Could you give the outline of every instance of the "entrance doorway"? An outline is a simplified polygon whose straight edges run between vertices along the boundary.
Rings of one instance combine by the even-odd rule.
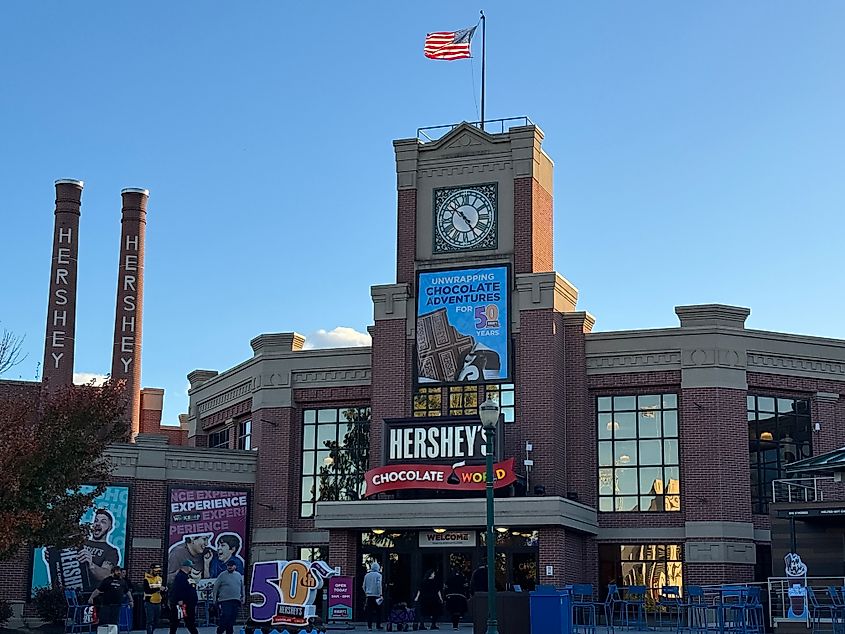
[[[459,574],[467,585],[467,587],[473,571],[477,564],[474,560],[475,548],[432,548],[430,549],[421,549],[421,572],[419,582],[429,571],[434,570],[438,587],[444,587],[447,581],[454,575]]]

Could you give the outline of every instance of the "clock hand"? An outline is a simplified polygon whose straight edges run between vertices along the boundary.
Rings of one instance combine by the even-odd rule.
[[[463,212],[459,209],[458,208],[457,212],[466,223],[468,227],[468,228],[473,229],[475,229],[474,228],[472,224]]]

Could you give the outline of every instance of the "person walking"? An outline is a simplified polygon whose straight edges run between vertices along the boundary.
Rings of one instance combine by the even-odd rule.
[[[459,570],[454,570],[447,581],[445,586],[446,600],[446,610],[450,614],[452,621],[453,629],[457,630],[459,626],[460,620],[467,611],[466,580]]]
[[[383,593],[382,589],[383,581],[380,566],[377,562],[373,562],[370,567],[370,571],[364,576],[363,585],[363,589],[366,599],[366,603],[365,607],[367,622],[369,631],[373,631],[373,624],[375,623],[377,631],[382,629],[381,618],[381,605],[383,602]]]
[[[144,606],[146,629],[147,634],[152,634],[158,626],[161,614],[161,606],[163,599],[163,592],[167,589],[162,583],[162,573],[161,566],[153,564],[149,566],[149,570],[144,576],[143,588],[144,592]]]
[[[111,570],[111,575],[102,580],[89,598],[88,603],[93,605],[96,598],[101,597],[101,602],[98,614],[99,625],[112,625],[119,628],[120,611],[125,597],[131,610],[133,606],[133,600],[129,586],[122,574],[120,566],[114,566]]]
[[[443,601],[440,586],[436,578],[436,574],[435,570],[429,570],[423,578],[420,588],[416,594],[415,601],[420,608],[420,615],[418,615],[418,620],[420,624],[420,629],[426,630],[424,620],[430,620],[431,624],[429,629],[434,630],[439,629],[437,622],[441,612]]]
[[[182,619],[190,634],[198,634],[196,623],[196,608],[198,601],[198,597],[196,589],[190,581],[189,574],[193,567],[193,562],[187,558],[182,563],[174,578],[169,594],[169,608],[170,634],[176,634]]]
[[[230,557],[226,564],[226,571],[221,573],[214,582],[212,601],[218,608],[218,619],[217,634],[232,634],[241,607],[245,600],[245,592],[243,575],[237,570],[236,561]]]

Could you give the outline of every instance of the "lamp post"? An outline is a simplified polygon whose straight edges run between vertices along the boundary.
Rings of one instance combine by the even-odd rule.
[[[498,403],[489,398],[479,406],[479,414],[486,437],[486,536],[487,558],[487,585],[488,609],[487,634],[498,634],[496,611],[495,564],[494,501],[494,482],[493,461],[494,441],[500,412]]]

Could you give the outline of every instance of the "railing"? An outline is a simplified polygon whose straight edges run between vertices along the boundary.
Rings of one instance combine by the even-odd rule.
[[[768,583],[769,624],[773,627],[779,622],[788,621],[789,599],[787,591],[796,580],[783,577],[770,577]],[[845,577],[806,577],[807,586],[813,589],[816,599],[820,606],[831,606],[833,603],[827,589],[831,587],[841,588],[845,586]],[[819,622],[830,624],[831,618],[822,618]]]
[[[514,127],[523,126],[534,125],[532,121],[526,116],[521,117],[514,117],[490,120],[485,120],[482,127],[482,122],[478,121],[468,123],[473,126],[484,129],[485,132],[501,134]],[[441,138],[463,123],[452,124],[419,128],[417,131],[417,139],[425,143],[435,141]]]
[[[772,481],[772,499],[774,503],[817,502],[825,501],[825,489],[830,490],[829,484],[834,481],[834,477],[816,477],[814,478],[804,478],[782,479]]]

